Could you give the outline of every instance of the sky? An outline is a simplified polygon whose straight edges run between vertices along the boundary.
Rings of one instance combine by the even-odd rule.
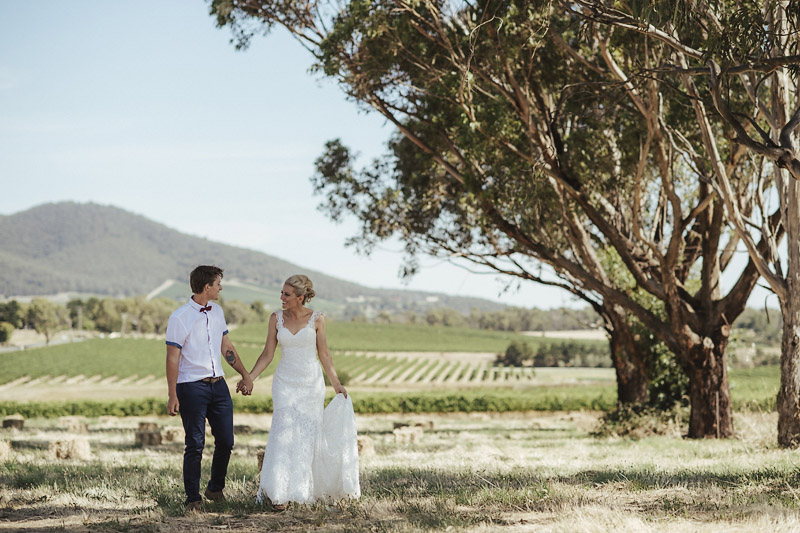
[[[313,58],[282,29],[254,39],[246,51],[235,51],[229,30],[217,28],[204,0],[147,0],[110,2],[98,0],[38,0],[34,2],[0,2],[0,176],[4,185],[0,199],[0,215],[10,215],[44,203],[66,201],[91,202],[118,207],[190,234],[263,252],[299,265],[371,287],[405,288],[484,298],[506,304],[537,308],[582,307],[582,303],[562,290],[528,283],[506,291],[504,281],[495,274],[470,272],[476,268],[433,258],[422,258],[420,272],[410,280],[401,280],[402,244],[394,240],[383,244],[369,258],[344,245],[359,227],[352,217],[337,225],[316,208],[323,198],[315,195],[309,178],[326,141],[339,138],[366,162],[380,155],[393,130],[382,118],[349,100],[333,82],[310,72]],[[757,292],[751,303],[763,306],[764,292]]]

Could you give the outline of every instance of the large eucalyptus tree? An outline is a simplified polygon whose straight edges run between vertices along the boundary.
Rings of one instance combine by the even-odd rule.
[[[635,2],[631,3],[579,0],[565,5],[577,16],[606,32],[623,32],[638,41],[665,50],[662,61],[637,71],[639,76],[657,77],[662,85],[668,85],[683,94],[687,105],[691,107],[700,136],[699,157],[705,160],[703,169],[715,191],[724,201],[728,220],[749,254],[751,260],[777,297],[783,316],[781,383],[777,401],[779,444],[793,448],[800,445],[800,155],[798,149],[800,118],[800,92],[798,88],[798,69],[800,62],[800,2],[775,0]],[[724,164],[728,146],[742,147],[759,171],[745,174],[734,172]],[[778,247],[784,232],[787,238],[785,253]],[[776,228],[775,217],[780,215],[781,225]]]
[[[456,256],[518,278],[558,285],[590,303],[607,320],[619,383],[631,377],[644,384],[643,363],[630,330],[629,316],[635,317],[672,350],[689,378],[691,437],[727,437],[734,433],[725,353],[731,322],[741,313],[759,276],[754,262],[748,262],[727,294],[721,288],[721,274],[729,265],[738,238],[725,235],[725,210],[698,154],[703,144],[694,119],[677,94],[654,78],[632,78],[630,70],[662,63],[665,51],[619,33],[583,25],[571,8],[525,2],[451,3],[407,0],[346,2],[214,0],[211,7],[220,25],[232,26],[237,44],[244,47],[252,36],[278,23],[288,29],[316,56],[320,70],[338,80],[347,94],[382,114],[398,128],[386,157],[367,168],[355,170],[348,149],[333,141],[317,164],[317,187],[326,196],[330,214],[354,213],[363,223],[357,241],[366,246],[398,233],[412,255],[420,252]],[[727,173],[748,174],[756,170],[737,145],[723,144],[720,159]],[[557,280],[542,276],[543,265],[556,274]],[[777,216],[767,221],[777,234]],[[755,247],[769,249],[762,240]]]

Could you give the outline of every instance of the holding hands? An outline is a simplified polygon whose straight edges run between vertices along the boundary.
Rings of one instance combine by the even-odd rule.
[[[254,387],[254,384],[252,380],[249,375],[245,373],[240,381],[237,382],[236,388],[236,392],[240,392],[244,396],[251,395]]]

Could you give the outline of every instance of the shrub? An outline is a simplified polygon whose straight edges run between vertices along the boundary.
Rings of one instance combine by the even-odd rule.
[[[495,365],[509,366],[514,367],[521,367],[528,361],[533,360],[533,351],[527,342],[519,342],[514,340],[508,346],[504,354],[499,354],[495,361]]]
[[[8,322],[0,322],[0,344],[4,344],[9,342],[13,333],[15,329],[14,325]]]
[[[663,409],[659,407],[645,404],[623,404],[601,416],[597,429],[591,434],[596,437],[615,437],[622,436],[636,439],[654,435],[667,435],[680,436],[683,432],[684,427],[688,424],[689,408],[674,403],[671,409]]]

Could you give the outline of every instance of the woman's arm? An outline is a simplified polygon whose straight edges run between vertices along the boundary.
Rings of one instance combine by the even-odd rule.
[[[320,315],[315,322],[316,329],[317,347],[318,356],[324,370],[336,393],[341,393],[347,398],[347,391],[342,385],[336,373],[331,355],[327,344],[325,324],[324,316]]]
[[[268,322],[268,330],[264,348],[250,372],[250,378],[254,380],[270,365],[274,357],[275,351],[277,347],[277,317],[275,313],[272,313]]]

